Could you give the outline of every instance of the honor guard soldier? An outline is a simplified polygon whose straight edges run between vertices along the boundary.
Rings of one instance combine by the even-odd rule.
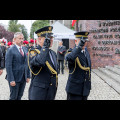
[[[5,61],[6,49],[6,45],[5,47],[6,41],[3,39],[1,43],[1,47],[0,45],[3,55],[3,59],[2,57],[3,61],[3,66],[5,69]]]
[[[1,48],[0,49],[0,76],[3,72],[3,69],[4,67],[2,63],[4,62],[2,62],[3,58],[2,60],[3,54]]]
[[[28,55],[28,62],[32,75],[31,84],[29,90],[29,100],[53,100],[55,99],[58,83],[58,72],[57,57],[56,53],[52,50],[49,48],[52,47],[53,39],[53,35],[52,31],[53,27],[51,26],[47,26],[45,27],[40,29],[35,32],[37,34],[38,38],[38,44],[39,44],[37,48],[29,50]]]
[[[28,44],[30,43],[26,40],[23,41],[23,46],[26,50],[27,52],[29,48]]]
[[[69,71],[69,75],[66,87],[67,96],[67,100],[87,100],[88,97],[91,89],[91,63],[90,56],[87,50],[87,48],[88,36],[89,32],[84,31],[82,32],[78,32],[74,34],[75,36],[75,44],[76,44],[75,48],[66,55],[65,58],[68,62]]]
[[[34,48],[34,40],[32,38],[29,43],[28,51],[30,49],[32,49]]]

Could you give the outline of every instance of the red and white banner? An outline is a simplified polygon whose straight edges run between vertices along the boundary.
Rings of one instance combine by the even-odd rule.
[[[77,20],[72,20],[72,27],[73,27]]]

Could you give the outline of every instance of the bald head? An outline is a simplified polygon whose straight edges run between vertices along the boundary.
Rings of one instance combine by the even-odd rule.
[[[61,41],[59,41],[59,46],[62,46],[63,44],[63,42]]]

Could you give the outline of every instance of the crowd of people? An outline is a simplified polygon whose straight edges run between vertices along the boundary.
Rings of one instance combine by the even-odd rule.
[[[35,32],[39,38],[35,41],[31,39],[30,42],[24,40],[24,35],[20,32],[16,32],[14,35],[13,42],[8,42],[7,46],[5,46],[5,41],[1,41],[0,52],[0,76],[3,72],[3,69],[6,68],[6,80],[8,80],[8,82],[10,90],[10,100],[21,100],[21,99],[23,95],[26,84],[30,82],[31,79],[31,81],[30,86],[28,92],[29,92],[28,96],[29,100],[54,100],[55,98],[58,86],[58,74],[62,73],[63,76],[64,74],[64,61],[67,61],[68,63],[69,74],[68,79],[66,86],[67,100],[87,100],[88,97],[90,92],[91,86],[91,64],[89,52],[87,50],[87,43],[89,42],[88,38],[89,32],[85,31],[81,32],[77,32],[73,35],[75,35],[75,47],[68,50],[65,49],[67,48],[63,45],[63,41],[59,41],[59,45],[58,48],[57,53],[51,49],[53,42],[54,39],[52,31],[53,27],[51,26],[47,26],[40,29]],[[35,42],[35,47],[34,45]]]

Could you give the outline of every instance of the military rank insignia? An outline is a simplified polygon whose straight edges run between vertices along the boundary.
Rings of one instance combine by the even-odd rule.
[[[32,50],[31,52],[30,50],[29,57],[31,57],[31,58],[37,54],[36,52]]]

